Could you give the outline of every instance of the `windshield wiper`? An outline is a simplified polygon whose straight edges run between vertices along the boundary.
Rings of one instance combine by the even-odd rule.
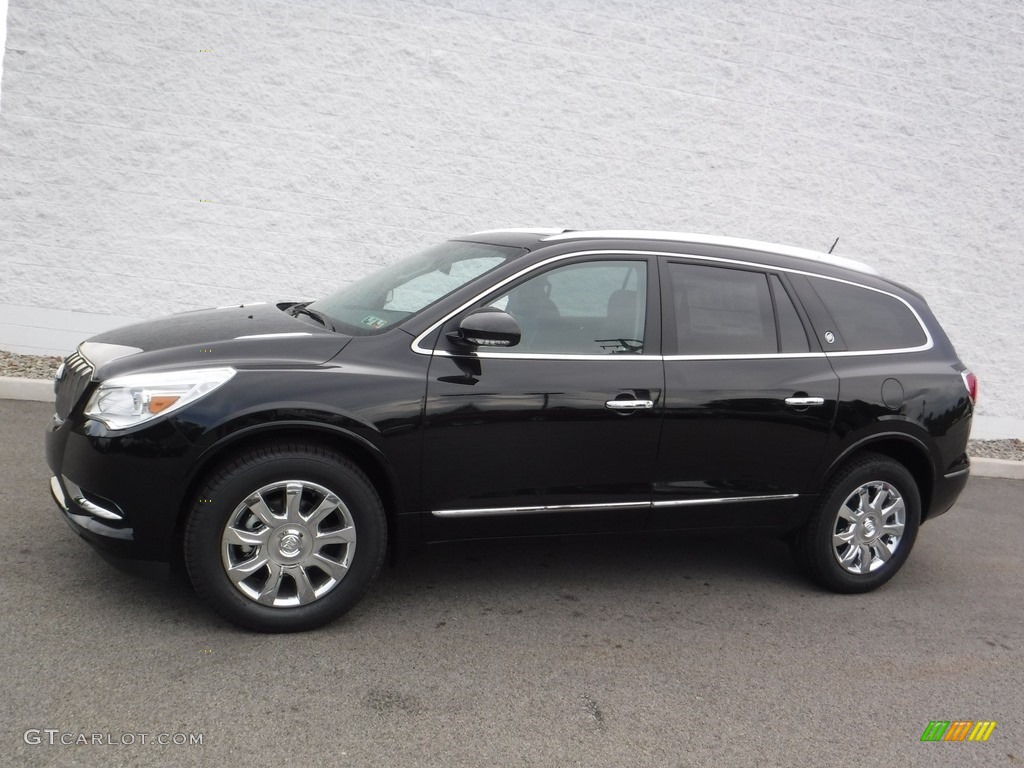
[[[295,317],[301,314],[306,315],[314,319],[333,332],[336,332],[336,328],[330,318],[324,313],[308,308],[308,304],[300,304],[291,308],[288,313]]]

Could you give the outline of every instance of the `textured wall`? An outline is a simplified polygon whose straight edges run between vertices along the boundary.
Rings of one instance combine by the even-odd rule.
[[[250,298],[309,296],[449,234],[507,225],[680,229],[758,238],[825,250],[838,235],[837,253],[866,260],[924,292],[965,358],[983,377],[983,413],[1024,419],[1024,329],[1019,294],[1024,286],[1022,192],[1024,169],[1024,7],[1019,0],[848,0],[827,4],[799,0],[634,2],[317,0],[276,3],[257,0],[165,0],[155,5],[118,0],[10,0],[0,133],[0,308],[28,314],[46,308],[139,317]]]

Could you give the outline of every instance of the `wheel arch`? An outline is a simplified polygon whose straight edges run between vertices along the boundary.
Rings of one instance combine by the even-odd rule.
[[[182,554],[182,538],[192,502],[201,487],[216,469],[232,458],[269,444],[279,444],[289,440],[322,447],[340,453],[356,463],[367,476],[380,496],[388,526],[389,541],[397,553],[399,529],[397,522],[404,503],[395,471],[384,455],[371,442],[350,431],[328,425],[306,422],[268,424],[231,434],[205,451],[192,469],[186,490],[182,496],[176,515],[174,530],[174,557]]]
[[[833,476],[852,460],[862,454],[873,453],[885,456],[899,463],[908,470],[916,482],[921,502],[921,522],[929,518],[936,479],[936,470],[929,456],[929,449],[922,440],[912,435],[901,432],[887,432],[867,436],[850,445],[833,461],[825,475],[824,484],[828,484]]]

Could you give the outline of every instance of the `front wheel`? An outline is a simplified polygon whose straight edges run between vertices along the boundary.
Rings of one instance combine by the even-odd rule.
[[[184,537],[185,562],[191,580],[198,593],[223,617],[248,629],[271,632],[303,631],[324,625],[343,614],[361,598],[376,577],[383,562],[387,536],[386,518],[376,490],[362,471],[346,458],[317,446],[285,445],[255,450],[221,466],[204,485],[189,514]]]
[[[913,546],[920,523],[921,507],[919,490],[913,477],[903,465],[880,454],[864,454],[845,466],[827,486],[812,516],[793,539],[793,552],[799,564],[821,585],[839,593],[855,593],[873,590],[891,579],[905,562]]]

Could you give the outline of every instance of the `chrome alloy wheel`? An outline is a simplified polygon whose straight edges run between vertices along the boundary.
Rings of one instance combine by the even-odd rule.
[[[833,553],[840,566],[851,574],[865,574],[878,570],[887,562],[896,550],[904,534],[906,523],[906,506],[902,497],[894,486],[884,481],[872,481],[859,486],[846,499],[840,507],[834,523],[832,538]]]
[[[286,480],[265,485],[249,495],[229,516],[221,538],[222,561],[226,574],[240,592],[257,603],[273,607],[290,607],[310,604],[333,590],[345,576],[352,562],[356,546],[356,533],[351,513],[339,496],[317,483],[298,480]]]

